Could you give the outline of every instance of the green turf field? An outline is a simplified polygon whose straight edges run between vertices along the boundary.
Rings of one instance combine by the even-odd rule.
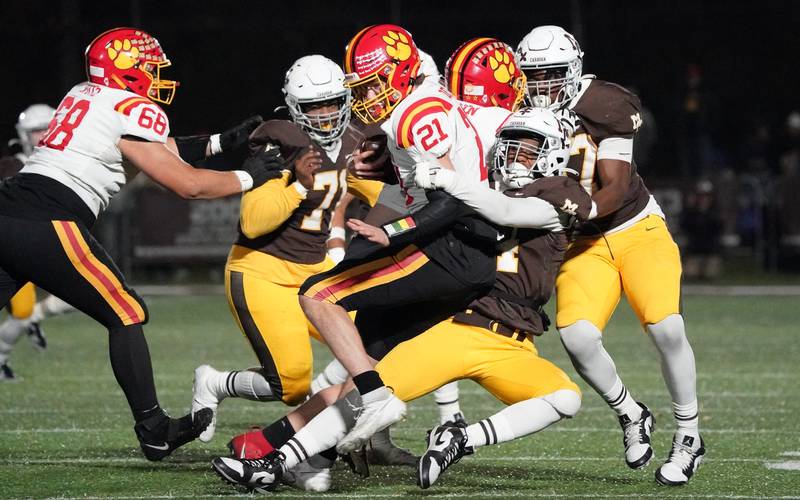
[[[800,436],[800,300],[796,298],[758,298],[686,297],[684,303],[689,335],[697,357],[701,426],[708,452],[706,461],[688,487],[672,489],[655,485],[655,461],[643,471],[629,471],[622,460],[621,435],[614,415],[574,372],[553,332],[538,341],[539,351],[565,369],[584,389],[584,406],[576,418],[522,440],[483,449],[454,466],[430,491],[416,488],[412,469],[373,467],[373,477],[363,480],[338,467],[330,497],[400,498],[415,496],[479,498],[539,497],[622,498],[698,497],[703,498],[799,498],[800,490]],[[216,440],[208,444],[192,443],[162,463],[149,463],[139,454],[124,396],[116,385],[108,362],[106,333],[85,317],[75,315],[50,320],[45,326],[51,343],[50,351],[37,355],[23,338],[11,362],[22,382],[0,383],[0,497],[102,497],[135,498],[213,497],[237,494],[210,470],[211,457],[224,453],[228,437],[252,424],[265,423],[285,413],[281,404],[228,400],[221,407]],[[250,366],[255,360],[231,320],[224,297],[150,298],[151,324],[147,329],[161,403],[175,415],[188,411],[194,366],[207,362],[222,370]],[[606,344],[632,394],[650,406],[658,419],[654,442],[659,464],[666,456],[673,429],[669,400],[661,379],[656,352],[623,303],[606,333]],[[396,442],[421,453],[425,432],[438,417],[431,397],[412,403],[409,418],[395,429]],[[486,416],[501,406],[472,382],[461,383],[462,407],[471,422]],[[316,349],[318,368],[330,357],[324,348]],[[304,493],[283,488],[278,497],[301,497]]]

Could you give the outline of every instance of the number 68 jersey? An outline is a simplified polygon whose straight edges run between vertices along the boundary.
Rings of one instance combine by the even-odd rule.
[[[165,143],[169,134],[169,124],[166,115],[161,108],[148,99],[134,93],[84,82],[73,87],[62,100],[44,136],[26,163],[21,173],[37,174],[51,178],[71,189],[88,206],[95,216],[107,207],[111,199],[126,182],[123,160],[118,144],[121,137],[130,136],[153,142]]]

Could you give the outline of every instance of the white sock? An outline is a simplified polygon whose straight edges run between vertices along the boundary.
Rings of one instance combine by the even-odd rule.
[[[434,398],[438,407],[440,418],[440,424],[453,420],[456,414],[461,412],[459,401],[459,390],[457,381],[453,381],[441,387],[434,392]]]
[[[240,371],[220,372],[217,382],[225,382],[220,386],[218,384],[219,392],[225,396],[238,397],[256,401],[271,401],[275,399],[270,385],[259,368],[252,368],[251,369]]]
[[[696,372],[694,354],[686,336],[683,319],[679,314],[674,314],[655,324],[648,325],[647,329],[660,355],[662,372],[666,384],[672,398],[673,403],[681,405],[687,405],[697,401],[696,390]]]
[[[562,419],[562,414],[550,403],[543,398],[534,398],[513,404],[488,418],[467,426],[468,446],[475,447],[496,444],[537,432]],[[563,391],[572,393],[580,406],[580,397],[572,391]]]
[[[354,390],[345,397],[322,411],[311,420],[290,439],[287,443],[280,447],[280,451],[286,456],[285,467],[288,471],[298,464],[317,454],[334,446],[340,441],[353,426],[355,421],[355,412],[360,406],[360,399],[358,392]]]
[[[568,353],[576,369],[580,374],[603,398],[618,415],[627,414],[633,420],[637,420],[641,414],[641,409],[626,389],[618,375],[614,362],[602,345],[602,335],[599,329],[590,322],[585,320],[581,320],[559,330],[562,342]]]
[[[378,401],[384,400],[389,398],[393,396],[392,392],[385,386],[382,386],[367,393],[360,396],[364,405],[369,404]]]
[[[9,346],[9,353],[13,346],[26,331],[26,319],[19,319],[9,316],[0,326],[0,340]]]
[[[688,404],[682,405],[673,402],[673,410],[677,425],[678,431],[691,436],[698,436],[699,432],[698,428],[699,422],[698,405],[696,400]]]
[[[311,393],[315,394],[330,386],[344,383],[349,376],[348,372],[338,360],[334,359],[325,368],[311,383]]]

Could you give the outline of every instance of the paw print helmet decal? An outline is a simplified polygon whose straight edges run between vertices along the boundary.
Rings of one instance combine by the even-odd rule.
[[[346,85],[353,90],[352,110],[364,123],[376,123],[386,118],[391,112],[411,91],[419,72],[420,62],[419,53],[410,33],[401,27],[389,23],[365,28],[353,37],[346,48],[344,67],[346,75]]]
[[[515,111],[519,108],[525,96],[526,86],[526,79],[519,67],[511,47],[499,40],[492,38],[476,38],[463,43],[450,57],[445,66],[445,80],[447,88],[460,100],[482,106],[496,106]]]
[[[132,28],[115,28],[101,34],[90,43],[86,50],[85,56],[87,76],[90,82],[113,88],[119,88],[130,91],[152,100],[166,104],[171,103],[178,85],[177,81],[161,79],[160,70],[171,65],[156,39],[144,31]]]

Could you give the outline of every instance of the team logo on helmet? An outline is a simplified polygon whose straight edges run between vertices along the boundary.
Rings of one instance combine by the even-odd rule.
[[[387,45],[386,52],[389,56],[402,62],[408,59],[412,55],[412,50],[408,39],[404,34],[389,30],[382,38]]]
[[[117,39],[107,49],[108,56],[114,63],[115,67],[125,70],[133,67],[139,58],[140,54],[139,48],[135,46],[132,46],[131,41],[128,39],[121,40]]]
[[[501,83],[506,83],[510,81],[516,70],[513,57],[507,50],[502,50],[496,49],[493,54],[489,55],[488,60],[490,67],[494,72],[493,74],[496,80]]]

